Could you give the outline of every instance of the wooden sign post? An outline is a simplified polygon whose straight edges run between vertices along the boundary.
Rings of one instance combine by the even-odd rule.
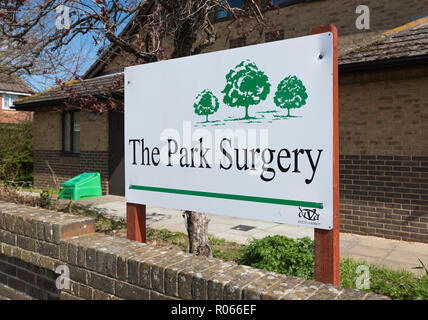
[[[146,205],[130,203],[126,203],[126,208],[127,233],[127,239],[145,243],[146,241]]]
[[[312,34],[331,32],[333,39],[333,228],[330,230],[314,229],[315,251],[315,279],[318,281],[331,284],[338,286],[340,285],[340,269],[339,246],[339,128],[338,111],[339,107],[338,86],[338,52],[337,29],[334,25],[329,24],[312,28]]]

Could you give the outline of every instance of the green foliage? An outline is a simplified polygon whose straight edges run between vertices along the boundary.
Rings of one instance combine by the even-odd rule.
[[[341,260],[341,286],[345,288],[356,288],[356,280],[358,276],[356,269],[358,266],[363,264],[369,266],[370,278],[370,289],[363,291],[372,292],[390,297],[393,299],[403,299],[407,300],[422,299],[428,299],[428,275],[418,278],[411,272],[403,270],[396,271],[385,267],[379,267],[347,258]]]
[[[235,242],[230,242],[223,238],[219,238],[209,233],[209,241],[211,248],[212,246],[212,251],[213,257],[221,259],[225,261],[238,261],[242,255],[242,251],[241,249],[245,246]]]
[[[4,124],[0,125],[0,179],[7,181],[32,181],[33,177],[33,126],[31,121],[19,124]]]
[[[206,117],[206,122],[208,122],[208,116],[214,113],[218,110],[219,106],[219,103],[217,97],[210,91],[206,89],[201,92],[201,93],[197,95],[196,100],[193,107],[194,107],[195,111],[194,112],[199,115],[205,115]]]
[[[314,279],[314,243],[311,239],[307,237],[295,240],[284,236],[277,235],[266,237],[262,239],[253,239],[248,246],[243,249],[243,255],[239,262],[246,265],[266,270],[310,279]]]
[[[421,265],[417,267],[413,268],[415,269],[419,269],[424,270],[427,276],[428,276],[428,269],[422,261],[422,260],[418,258],[419,261]]]
[[[231,107],[245,107],[246,111],[245,118],[249,118],[248,113],[248,106],[259,104],[263,100],[265,100],[270,91],[271,84],[268,82],[268,78],[263,71],[259,70],[255,63],[248,60],[244,60],[234,68],[230,70],[226,77],[227,83],[222,93],[226,94],[224,95],[223,102]]]
[[[314,242],[308,238],[304,238],[296,240],[290,239],[284,236],[276,235],[259,239],[252,240],[249,245],[243,247],[241,251],[242,255],[236,262],[265,270],[301,277],[307,279],[314,279]],[[368,265],[370,274],[370,288],[362,290],[391,297],[392,299],[419,300],[428,300],[428,275],[419,278],[409,271],[403,270],[394,270],[384,267],[376,266],[357,261],[351,258],[345,258],[341,260],[341,271],[340,269],[341,285],[344,288],[352,288],[356,289],[356,281],[359,274],[355,273],[359,265]]]
[[[299,108],[306,104],[306,100],[308,97],[305,87],[301,80],[294,76],[288,76],[279,83],[274,98],[274,103],[279,107],[288,109],[288,117],[290,114],[290,109],[295,108]]]

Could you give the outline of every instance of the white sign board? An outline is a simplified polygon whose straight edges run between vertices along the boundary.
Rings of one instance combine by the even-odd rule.
[[[292,39],[273,42],[130,67],[125,69],[125,185],[127,202],[230,216],[331,229],[333,213],[333,42],[331,32]]]

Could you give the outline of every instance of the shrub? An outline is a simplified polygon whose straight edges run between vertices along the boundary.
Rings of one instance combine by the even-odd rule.
[[[409,271],[403,270],[392,270],[388,268],[371,265],[364,262],[359,262],[349,258],[341,259],[341,286],[345,288],[356,288],[356,280],[358,276],[356,273],[356,268],[360,265],[366,265],[369,267],[370,277],[370,287],[368,290],[364,289],[364,291],[371,292],[391,297],[393,299],[403,299],[407,300],[422,299],[428,299],[428,275],[419,278]]]
[[[33,177],[33,127],[32,122],[24,122],[26,123],[14,124],[4,124],[0,125],[0,179],[7,181],[32,181]]]
[[[242,249],[242,257],[236,262],[258,268],[289,275],[297,276],[307,279],[314,279],[314,242],[307,237],[301,239],[295,240],[282,236],[277,235],[275,236],[269,236],[259,240],[255,239]],[[428,274],[421,277],[417,277],[409,271],[403,270],[393,270],[387,267],[377,266],[357,261],[351,258],[342,258],[340,264],[340,269],[341,286],[344,288],[352,288],[356,289],[356,281],[359,274],[355,273],[359,265],[367,265],[369,269],[370,288],[362,290],[391,297],[392,299],[421,300],[428,300]],[[421,263],[421,269],[427,268]]]
[[[252,267],[294,276],[302,277],[308,279],[314,279],[314,242],[308,237],[295,240],[284,236],[277,235],[266,237],[262,239],[253,239],[248,246],[244,247],[242,257],[239,262]]]

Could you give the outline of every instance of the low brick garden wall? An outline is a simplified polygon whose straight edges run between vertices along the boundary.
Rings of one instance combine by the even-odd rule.
[[[121,238],[94,232],[94,220],[79,216],[36,208],[20,206],[12,203],[0,202],[0,283],[3,283],[36,299],[79,299],[92,300],[139,299],[148,300],[171,299],[236,299],[240,300],[275,299],[355,299],[359,300],[374,299],[386,299],[385,297],[352,289],[345,289],[313,281],[255,269],[212,258],[198,257],[174,248],[155,247]],[[67,266],[70,272],[70,289],[57,289],[56,282],[60,274],[54,272],[58,266]]]

